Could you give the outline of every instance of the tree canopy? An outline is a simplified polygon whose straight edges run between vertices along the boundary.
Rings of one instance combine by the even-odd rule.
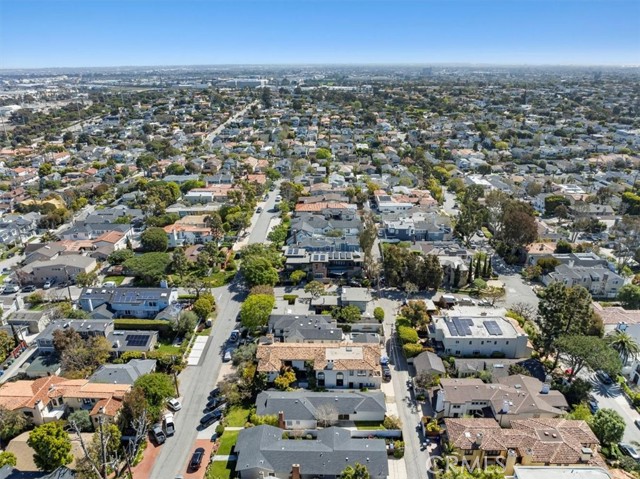
[[[615,350],[610,347],[605,340],[596,336],[589,336],[575,335],[573,336],[562,336],[556,340],[555,345],[558,352],[566,359],[568,364],[572,371],[570,377],[577,375],[585,366],[593,370],[603,370],[614,377],[621,371],[621,362],[619,357]]]
[[[598,410],[594,416],[590,425],[594,433],[602,445],[610,445],[619,443],[622,439],[626,425],[624,420],[616,410],[604,408]]]
[[[126,261],[123,265],[126,271],[140,280],[147,285],[153,286],[157,286],[162,279],[165,278],[171,263],[171,257],[168,253],[154,252],[152,253],[146,253],[134,257]]]
[[[273,296],[264,294],[256,294],[254,295],[249,295],[242,305],[240,312],[240,317],[242,325],[248,329],[253,330],[266,325],[275,304],[275,299]]]
[[[150,252],[163,252],[167,250],[168,246],[168,240],[167,233],[161,227],[149,227],[141,234],[140,241],[145,251]]]
[[[33,459],[37,467],[41,470],[49,472],[72,462],[73,458],[71,453],[72,445],[68,433],[64,430],[61,422],[56,421],[43,424],[35,428],[29,435],[27,443],[34,451]]]
[[[134,386],[140,388],[143,393],[148,405],[149,413],[152,418],[159,418],[165,407],[166,400],[174,396],[176,392],[173,378],[167,374],[155,372],[147,374],[141,376],[135,381]]]

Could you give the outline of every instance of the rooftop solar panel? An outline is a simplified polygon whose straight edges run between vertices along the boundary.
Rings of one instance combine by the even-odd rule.
[[[452,320],[450,320],[446,319],[445,322],[449,330],[451,336],[459,336],[456,326]]]
[[[484,321],[484,325],[490,335],[495,336],[499,336],[503,334],[503,333],[500,327],[496,321],[491,320],[489,321]]]

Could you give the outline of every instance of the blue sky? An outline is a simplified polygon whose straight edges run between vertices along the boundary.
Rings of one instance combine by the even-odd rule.
[[[340,0],[260,0],[256,1],[238,0],[0,0],[0,68],[144,65],[317,63],[460,63],[542,64],[640,64],[640,0]]]

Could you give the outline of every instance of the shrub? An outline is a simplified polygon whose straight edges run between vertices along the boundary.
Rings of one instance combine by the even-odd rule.
[[[384,310],[380,307],[376,307],[374,310],[373,315],[374,313],[374,318],[380,322],[383,322],[385,315]]]
[[[407,344],[403,345],[403,350],[406,357],[407,358],[412,358],[420,354],[423,350],[422,346],[419,344],[408,343],[410,344]]]
[[[402,425],[401,422],[398,417],[394,416],[385,416],[383,423],[383,426],[387,429],[401,429]]]
[[[405,445],[403,441],[398,440],[394,442],[394,453],[393,451],[394,458],[398,459],[403,457],[404,453]]]
[[[298,297],[298,295],[292,294],[285,294],[284,296],[283,294],[283,299],[288,302],[289,305],[294,305],[296,300]]]
[[[129,319],[114,319],[114,328],[117,330],[154,330],[158,331],[162,334],[167,334],[171,332],[172,325],[169,321],[161,320],[130,319]]]
[[[396,319],[396,328],[398,328],[402,326],[409,327],[411,327],[411,321],[408,319],[402,316],[398,316]]]
[[[225,426],[222,424],[218,424],[215,429],[216,435],[217,433],[219,437],[220,436],[224,433],[225,429]]]
[[[398,336],[402,344],[417,343],[419,339],[417,332],[413,328],[405,326],[398,326],[397,329]]]

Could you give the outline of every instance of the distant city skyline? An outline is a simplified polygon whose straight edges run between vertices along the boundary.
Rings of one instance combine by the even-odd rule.
[[[409,64],[535,65],[640,65],[640,0],[417,0],[413,1],[349,0],[248,1],[206,0],[92,0],[88,1],[0,0],[0,69],[188,65]]]

